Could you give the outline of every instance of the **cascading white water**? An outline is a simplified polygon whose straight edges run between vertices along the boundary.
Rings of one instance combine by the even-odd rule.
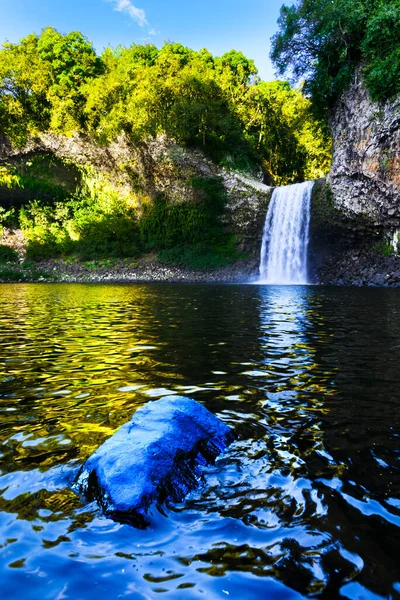
[[[273,192],[265,224],[262,243],[260,267],[260,282],[271,284],[304,284],[308,283],[307,255],[309,240],[310,213],[311,195],[314,183],[311,181],[303,183],[277,188]]]

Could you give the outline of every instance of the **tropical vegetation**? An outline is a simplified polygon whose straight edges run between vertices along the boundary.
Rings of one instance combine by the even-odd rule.
[[[279,31],[274,37],[271,55],[281,75],[288,74],[296,81],[303,80],[305,93],[311,95],[314,107],[319,115],[326,116],[330,109],[350,83],[357,67],[361,67],[364,79],[373,99],[378,100],[392,97],[400,93],[400,0],[297,0],[294,4],[282,6],[279,22]]]
[[[310,100],[300,91],[284,81],[264,82],[258,76],[254,62],[235,49],[217,58],[206,50],[194,51],[178,43],[166,43],[160,50],[152,45],[133,45],[129,47],[107,48],[99,57],[87,38],[78,32],[63,34],[48,26],[38,35],[33,33],[15,44],[6,42],[0,51],[0,131],[10,144],[21,146],[46,132],[62,136],[83,136],[104,147],[122,137],[137,148],[148,139],[163,135],[188,148],[199,148],[218,165],[251,173],[263,172],[267,183],[279,185],[323,176],[330,167],[330,140],[325,124],[313,117]],[[86,168],[78,167],[81,186],[72,194],[42,175],[37,177],[37,168],[47,169],[38,158],[28,168],[19,164],[0,164],[0,184],[4,189],[29,188],[34,192],[13,214],[26,234],[31,255],[80,252],[86,256],[110,253],[117,256],[137,255],[148,250],[158,251],[162,260],[185,260],[197,265],[203,264],[205,248],[217,248],[217,260],[204,261],[218,264],[233,254],[234,241],[224,233],[219,222],[225,197],[219,181],[191,182],[199,202],[172,206],[166,197],[155,197],[138,212],[136,199],[120,197],[108,182]]]

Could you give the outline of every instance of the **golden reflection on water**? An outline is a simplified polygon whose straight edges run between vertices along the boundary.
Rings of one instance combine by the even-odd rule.
[[[103,288],[100,295],[97,288],[85,287],[83,303],[81,289],[77,286],[53,286],[48,293],[38,301],[38,286],[9,286],[0,321],[3,332],[1,349],[0,376],[6,384],[17,380],[29,397],[19,400],[13,395],[2,400],[2,404],[11,403],[14,409],[19,401],[22,411],[32,411],[27,419],[30,436],[47,438],[49,426],[65,434],[64,441],[73,440],[84,457],[127,420],[135,408],[146,401],[155,377],[167,381],[171,378],[170,366],[156,359],[159,342],[156,338],[157,324],[152,313],[153,296],[145,287],[122,288]],[[24,456],[24,443],[20,454]],[[14,415],[6,412],[12,420]],[[13,324],[8,330],[7,324]]]

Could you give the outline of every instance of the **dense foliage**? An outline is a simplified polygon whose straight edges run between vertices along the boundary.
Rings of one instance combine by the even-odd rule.
[[[82,134],[104,146],[122,135],[134,145],[163,134],[184,146],[200,148],[218,164],[248,172],[263,170],[267,181],[277,185],[322,177],[329,170],[331,146],[325,127],[312,116],[310,101],[286,82],[278,81],[267,83],[259,80],[254,62],[235,50],[216,58],[204,49],[197,52],[176,43],[166,43],[160,50],[152,45],[108,48],[98,57],[90,42],[79,31],[64,35],[52,28],[45,28],[40,35],[32,34],[15,44],[6,43],[0,51],[0,132],[15,145],[23,146],[33,136],[48,132],[66,136]],[[28,242],[30,258],[74,254],[84,258],[103,256],[133,257],[147,251],[158,251],[160,260],[198,266],[218,266],[236,257],[234,240],[221,228],[219,217],[224,209],[225,193],[220,180],[191,180],[195,201],[171,203],[167,197],[149,194],[139,186],[136,197],[123,195],[106,176],[87,168],[79,167],[80,185],[71,191],[50,175],[53,167],[46,157],[38,156],[25,164],[0,165],[0,186],[7,187],[11,205]]]
[[[25,162],[0,168],[0,190],[6,188],[13,205],[10,209],[0,208],[0,236],[2,225],[12,226],[18,223],[27,242],[27,258],[33,260],[59,257],[74,256],[82,260],[105,258],[135,258],[144,253],[157,253],[161,262],[179,264],[193,268],[212,268],[226,265],[238,258],[234,237],[224,229],[219,218],[223,212],[226,199],[225,188],[220,178],[192,178],[188,183],[194,193],[191,201],[174,203],[161,194],[151,197],[142,192],[135,195],[129,192],[124,195],[115,188],[107,175],[101,175],[91,168],[80,168],[77,176],[76,168],[48,155],[38,155]],[[9,249],[0,245],[0,259],[11,259]],[[65,179],[71,179],[70,186],[65,186]],[[72,170],[69,177],[65,176]]]
[[[5,43],[0,51],[0,129],[15,143],[23,144],[29,136],[50,130],[60,134],[86,133],[105,144],[124,132],[135,144],[146,138],[164,133],[183,144],[201,147],[218,162],[249,170],[261,164],[272,182],[283,183],[322,176],[329,166],[330,144],[323,127],[311,117],[309,103],[302,95],[283,82],[266,83],[259,80],[254,63],[239,52],[231,50],[220,58],[214,57],[205,49],[197,53],[177,43],[167,43],[159,50],[154,45],[108,48],[98,57],[89,41],[77,31],[64,36],[52,28],[45,28],[39,36],[31,34],[18,44]]]
[[[319,0],[297,0],[295,4],[290,6],[282,5],[279,23],[280,29],[273,39],[272,57],[281,75],[289,71],[295,80],[305,78],[305,88],[312,96],[315,106],[320,113],[329,109],[341,93],[350,83],[357,65],[363,65],[365,79],[372,96],[376,100],[390,97],[400,93],[400,0]]]

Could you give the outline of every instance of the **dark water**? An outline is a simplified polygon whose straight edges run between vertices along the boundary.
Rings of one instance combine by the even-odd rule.
[[[400,598],[400,292],[395,290],[330,289],[295,287],[144,285],[133,286],[1,285],[0,342],[0,598],[78,600],[125,598],[228,598],[243,599],[308,597],[365,599]],[[206,475],[204,486],[164,516],[154,511],[151,529],[143,531],[105,519],[95,504],[85,505],[68,487],[82,461],[134,413],[136,407],[171,392],[191,395],[234,428],[240,438]]]

